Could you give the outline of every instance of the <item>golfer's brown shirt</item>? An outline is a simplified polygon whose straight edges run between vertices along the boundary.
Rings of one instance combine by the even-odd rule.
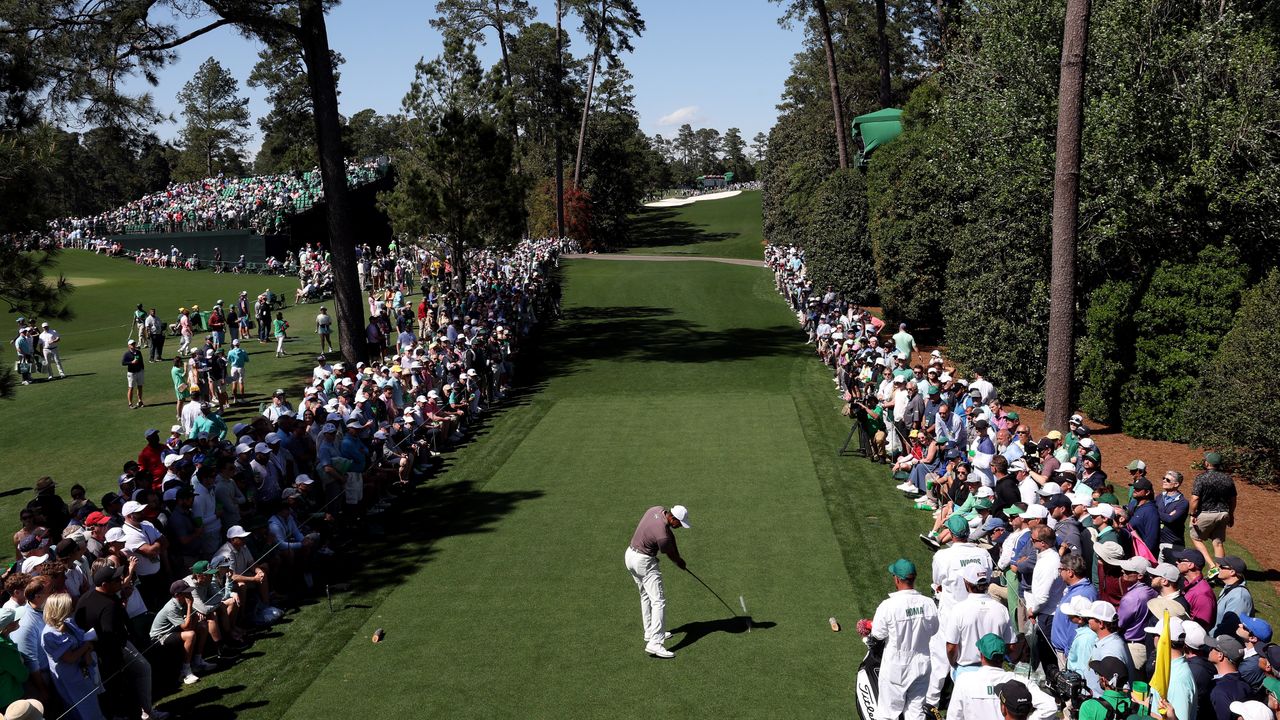
[[[656,556],[658,552],[662,552],[672,559],[677,559],[679,555],[674,535],[666,520],[664,506],[655,506],[646,510],[640,521],[630,542],[630,547],[640,553],[651,556]]]

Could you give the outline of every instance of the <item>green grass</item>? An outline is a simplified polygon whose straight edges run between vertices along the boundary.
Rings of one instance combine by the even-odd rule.
[[[816,361],[764,269],[716,264],[571,261],[565,265],[565,318],[538,341],[537,356],[519,360],[527,388],[479,428],[474,442],[448,456],[446,470],[410,498],[407,511],[362,543],[360,558],[337,559],[323,570],[350,586],[290,610],[288,621],[257,641],[241,662],[169,697],[162,707],[202,718],[330,718],[357,703],[366,717],[587,718],[682,713],[712,718],[847,717],[853,708],[852,677],[863,648],[854,632],[831,633],[825,620],[834,614],[849,630],[892,590],[884,567],[902,554],[914,560],[927,578],[929,556],[916,538],[929,516],[910,509],[879,466],[835,454],[847,431],[827,370]],[[126,322],[135,299],[203,304],[237,293],[243,280],[136,268],[117,261],[70,253],[62,260],[70,275],[107,280],[76,293],[81,319],[66,325],[69,371],[95,374],[21,389],[17,401],[0,404],[0,457],[11,470],[0,512],[14,520],[34,478],[48,467],[61,482],[81,478],[97,492],[110,486],[121,462],[140,447],[143,427],[168,423],[169,409],[130,411],[124,408],[117,362],[125,330],[94,328]],[[741,595],[757,625],[748,635],[695,580],[664,563],[675,661],[655,661],[642,653],[636,592],[621,557],[643,508],[679,502],[690,506],[693,529],[677,533],[689,566],[733,606]],[[307,358],[275,359],[267,352],[250,365],[257,391],[280,385],[297,391]],[[1269,583],[1256,583],[1254,597],[1271,618],[1278,605]],[[376,627],[387,630],[384,643],[369,642]],[[295,324],[315,308],[296,311]]]
[[[760,260],[763,256],[761,221],[761,191],[747,191],[731,198],[704,201],[673,208],[643,208],[634,218],[631,237],[624,250],[630,253],[721,257]]]

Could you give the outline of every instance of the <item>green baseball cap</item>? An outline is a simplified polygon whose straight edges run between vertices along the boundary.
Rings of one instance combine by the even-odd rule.
[[[1209,452],[1204,457],[1205,463],[1217,466],[1221,464],[1222,458],[1220,454],[1216,452]]]
[[[1263,680],[1262,685],[1265,690],[1271,695],[1279,700],[1280,700],[1280,679],[1269,677]]]
[[[190,569],[193,575],[213,575],[217,572],[210,567],[210,562],[202,560],[193,564]]]
[[[1011,411],[1006,414],[1006,419],[1012,421],[1016,422],[1020,420],[1020,415],[1015,411]]]
[[[1022,515],[1022,509],[1016,505],[1011,505],[1004,510],[1005,517],[1014,517]]]
[[[990,498],[982,498],[977,500],[975,504],[975,508],[979,510],[986,510],[992,508],[993,504]]]
[[[910,561],[904,558],[900,558],[888,566],[888,570],[894,577],[905,580],[916,578],[917,572],[916,566]]]
[[[945,527],[954,535],[958,537],[968,537],[970,530],[969,525],[965,518],[957,514],[953,514],[945,521]]]
[[[982,656],[988,660],[994,660],[999,657],[1004,657],[1007,652],[1007,645],[999,636],[993,633],[988,633],[980,638],[977,642],[976,646]]]

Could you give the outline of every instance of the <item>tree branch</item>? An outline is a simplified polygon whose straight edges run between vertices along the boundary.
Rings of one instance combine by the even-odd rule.
[[[135,43],[119,58],[124,58],[134,54],[164,51],[176,47],[216,29],[236,22],[226,18],[222,18],[212,23],[173,40],[153,45],[140,45]]]

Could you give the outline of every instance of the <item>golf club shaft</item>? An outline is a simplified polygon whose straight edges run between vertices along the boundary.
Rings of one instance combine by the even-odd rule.
[[[687,572],[714,596],[716,597],[718,601],[728,609],[733,616],[737,617],[738,615],[728,603],[721,598],[716,591],[704,582],[701,578],[691,571],[686,569]]]

